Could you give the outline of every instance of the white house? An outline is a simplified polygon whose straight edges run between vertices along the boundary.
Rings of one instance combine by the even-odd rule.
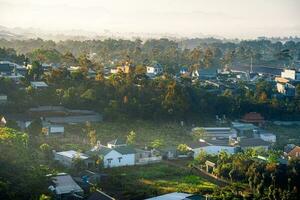
[[[300,81],[300,72],[295,70],[296,69],[284,69],[283,73],[282,71],[281,73],[281,77],[284,78],[293,80],[298,81]]]
[[[199,141],[188,144],[187,144],[190,150],[194,152],[194,158],[195,158],[203,151],[208,154],[218,154],[223,151],[227,152],[229,154],[234,154],[235,152],[236,147],[234,146],[229,145],[229,140],[211,140],[207,141],[200,139]]]
[[[7,101],[7,95],[3,94],[0,94],[0,104],[5,104]]]
[[[155,76],[162,73],[163,72],[163,68],[160,63],[156,62],[152,62],[152,64],[146,67],[147,75],[151,76]]]
[[[276,135],[271,133],[260,133],[259,136],[262,140],[269,142],[275,143],[276,141]]]
[[[277,82],[276,84],[277,92],[278,92],[286,96],[295,96],[296,88],[293,84],[289,83],[287,83]]]
[[[36,89],[38,89],[47,88],[48,86],[45,82],[41,81],[32,81],[31,84],[32,87]]]
[[[135,158],[136,153],[135,149],[130,146],[126,145],[124,142],[120,142],[123,140],[118,140],[118,139],[110,142],[108,142],[107,146],[101,145],[98,141],[97,146],[95,146],[92,150],[87,153],[90,155],[98,155],[103,157],[103,164],[105,168],[112,167],[128,166],[133,165],[136,163]]]
[[[68,150],[70,151],[54,152],[54,160],[58,161],[60,163],[65,166],[70,168],[73,167],[74,161],[74,159],[78,158],[82,160],[85,164],[88,167],[92,166],[94,163],[95,162],[91,159],[90,159],[88,155],[81,153],[78,152],[73,150]]]
[[[45,131],[46,135],[59,134],[63,134],[64,132],[64,126],[59,124],[52,124],[44,122],[43,123],[43,130]]]
[[[123,146],[127,146],[126,142],[124,140],[120,139],[116,139],[111,141],[110,140],[107,144],[107,147],[110,148],[114,148]]]

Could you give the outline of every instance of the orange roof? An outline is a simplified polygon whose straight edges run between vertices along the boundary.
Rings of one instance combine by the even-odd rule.
[[[288,79],[280,77],[277,77],[276,76],[275,81],[282,83],[287,83],[290,81]]]

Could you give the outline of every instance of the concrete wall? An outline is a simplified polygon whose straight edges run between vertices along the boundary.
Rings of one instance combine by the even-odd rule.
[[[206,152],[208,154],[218,154],[222,151],[224,151],[230,154],[234,154],[235,150],[235,147],[223,146],[206,146],[208,147],[204,147],[191,150],[194,152],[194,158],[196,158],[200,153],[202,151]]]
[[[64,127],[62,126],[50,126],[49,128],[49,132],[50,134],[53,133],[64,133]]]

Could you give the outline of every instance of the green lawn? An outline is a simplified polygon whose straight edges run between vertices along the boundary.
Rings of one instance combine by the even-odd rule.
[[[142,199],[153,196],[171,192],[176,192],[198,193],[203,194],[211,192],[216,186],[197,176],[193,175],[190,171],[179,168],[162,163],[156,164],[141,166],[106,169],[105,172],[109,174],[109,178],[108,183],[101,184],[101,188],[102,188],[107,192],[113,195],[114,194],[117,199]]]
[[[176,146],[181,143],[185,143],[189,142],[193,139],[189,134],[191,130],[191,126],[187,126],[181,127],[179,123],[171,123],[147,121],[142,121],[137,120],[133,121],[129,121],[107,122],[96,123],[92,124],[92,128],[96,130],[97,134],[97,138],[102,144],[106,144],[109,141],[117,138],[121,138],[126,139],[126,137],[130,131],[134,131],[136,134],[136,145],[140,147],[148,146],[153,140],[158,139],[162,139],[164,142],[166,147],[171,146]],[[69,125],[65,127],[65,132],[64,136],[52,137],[47,137],[45,141],[46,142],[54,147],[59,150],[73,149],[77,150],[80,149],[84,151],[90,149],[89,141],[86,134],[83,130],[85,126],[84,124],[78,124],[76,125]]]

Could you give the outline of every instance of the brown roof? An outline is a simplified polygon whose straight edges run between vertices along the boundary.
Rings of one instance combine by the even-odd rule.
[[[288,156],[292,157],[296,157],[300,158],[300,147],[299,146],[295,146],[288,154]]]
[[[265,141],[259,138],[242,138],[240,142],[239,141],[238,145],[243,148],[244,147],[254,147],[265,146],[269,146],[270,144],[270,142]]]
[[[262,122],[264,121],[264,117],[259,113],[254,112],[250,112],[250,113],[245,114],[241,120],[241,121],[245,122],[249,122],[256,123]]]

